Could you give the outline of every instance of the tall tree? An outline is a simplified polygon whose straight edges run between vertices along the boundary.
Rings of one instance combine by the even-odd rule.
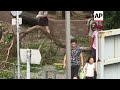
[[[103,21],[104,30],[115,29],[120,28],[120,11],[104,11],[104,23]]]

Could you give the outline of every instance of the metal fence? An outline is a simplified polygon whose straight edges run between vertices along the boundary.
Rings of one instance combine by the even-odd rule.
[[[98,79],[120,79],[120,29],[112,29],[114,30],[103,31],[99,32],[98,39],[98,57],[100,60],[101,61],[97,63],[98,67],[97,66],[98,72]]]
[[[30,71],[30,79],[65,79],[66,77],[65,70],[56,70],[54,66],[52,65],[46,65],[42,67],[38,66],[40,67],[36,66],[32,66],[31,64]],[[0,69],[0,79],[18,79],[17,66],[19,65],[12,63],[8,62],[4,62],[12,66],[9,67],[11,68],[4,69]],[[27,65],[25,64],[21,64],[20,67],[20,79],[27,79]]]
[[[58,71],[54,69],[56,68],[51,65],[47,65],[45,66],[40,68],[34,67],[30,67],[30,79],[65,79],[66,78],[65,75],[66,77],[64,70]],[[21,79],[27,79],[27,72],[26,67],[27,69],[26,65],[21,65],[21,69],[24,67],[24,70],[21,70],[21,75]],[[17,70],[15,74],[14,72],[14,76],[16,76],[13,78],[17,78]]]

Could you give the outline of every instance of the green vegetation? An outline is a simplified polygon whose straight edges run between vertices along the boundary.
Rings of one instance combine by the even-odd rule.
[[[5,38],[5,42],[6,44],[10,42],[13,36],[12,34],[8,33]]]
[[[7,79],[13,79],[13,72],[3,71],[1,71],[0,74],[0,78]]]
[[[75,37],[78,43],[81,47],[87,47],[89,45],[88,38],[89,37],[82,36],[78,36],[76,37]]]
[[[61,60],[61,56],[60,55],[62,52],[59,51],[59,47],[58,47],[49,40],[45,38],[47,37],[43,38],[45,39],[41,39],[40,43],[36,42],[34,43],[28,43],[25,45],[21,47],[24,48],[37,49],[38,49],[40,45],[40,50],[42,57],[41,66],[47,64],[52,64],[56,62],[58,61],[56,60]]]
[[[53,64],[56,70],[63,70],[63,64],[61,63],[55,63]]]
[[[120,11],[104,11],[104,23],[103,21],[104,30],[115,29],[120,28]]]
[[[39,71],[40,71],[41,67],[46,64],[54,65],[54,66],[57,71],[61,70],[65,70],[63,68],[63,64],[62,64],[57,61],[62,60],[63,60],[63,57],[65,52],[59,50],[61,49],[49,40],[45,38],[47,37],[43,35],[42,39],[41,41],[45,39],[45,41],[41,42],[41,46],[40,51],[42,55],[42,60],[40,65],[35,65],[31,64],[31,72],[35,72],[35,73]],[[104,11],[104,20],[103,24],[104,28],[103,30],[107,30],[112,29],[120,28],[120,11]],[[7,70],[9,71],[2,71],[0,73],[0,78],[13,79],[13,74],[12,69],[13,71],[12,67],[13,67],[12,65],[8,65],[8,66]],[[75,36],[76,40],[77,38],[78,44],[82,47],[87,47],[88,45],[88,37],[79,36]],[[38,49],[40,45],[38,42],[31,43],[31,42],[28,38],[28,42],[26,39],[26,41],[28,44],[21,47],[23,48]],[[9,59],[9,62],[13,63],[17,63],[16,55],[17,53],[16,49],[17,51],[16,44],[13,48],[12,53],[11,51],[12,55]],[[13,34],[7,34],[7,37],[6,35],[5,40],[6,44],[8,44],[11,40],[13,36],[11,35]],[[89,52],[85,52],[83,53],[84,57],[85,62],[86,61],[89,55]],[[5,52],[0,52],[0,60],[3,60],[5,56],[7,55],[3,53]],[[21,66],[21,70],[26,70],[26,64],[21,64],[24,66]],[[0,45],[0,48],[2,48],[2,45]],[[9,67],[11,69],[9,70],[8,69]],[[34,34],[38,34],[36,33],[34,32]],[[6,27],[5,24],[4,26]],[[7,72],[10,71],[12,72]],[[50,77],[49,79],[51,79]],[[34,67],[36,68],[33,68]]]
[[[41,67],[42,66],[38,65],[31,64],[30,67],[31,65],[30,70],[30,72],[34,72],[35,73],[39,71],[40,71]],[[21,66],[21,70],[27,70],[27,65],[26,64],[22,64]]]
[[[29,44],[26,46],[22,48],[25,48],[34,49],[38,49],[39,48],[39,44],[37,43],[33,43]]]

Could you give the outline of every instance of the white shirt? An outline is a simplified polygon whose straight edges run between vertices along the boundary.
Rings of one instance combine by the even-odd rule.
[[[46,17],[48,15],[48,11],[39,11],[37,16],[35,17],[38,18],[39,18],[43,16]]]
[[[94,75],[95,63],[92,64],[86,63],[84,67],[85,76],[89,77],[93,77]]]

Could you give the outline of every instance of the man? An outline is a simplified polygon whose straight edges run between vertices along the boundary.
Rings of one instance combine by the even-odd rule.
[[[101,31],[102,30],[102,27],[101,26],[97,25],[97,22],[96,25],[94,25],[93,31],[94,30],[91,37],[91,54],[93,57],[95,62],[96,62],[96,39],[99,31]],[[95,23],[94,23],[95,24]]]
[[[77,46],[77,40],[76,39],[72,39],[71,42],[71,78],[74,79],[78,79],[78,73],[80,66],[81,65],[81,69],[83,69],[83,55],[81,50],[80,47]],[[64,67],[66,67],[66,54],[64,57]],[[81,61],[81,64],[80,63]]]
[[[89,46],[91,50],[92,45],[91,47],[92,44],[91,39],[92,39],[92,35],[95,30],[94,30],[96,26],[100,27],[99,31],[102,30],[103,26],[102,28],[102,23],[97,21],[98,22],[94,21],[94,16],[92,12],[91,16],[90,20],[89,18],[87,22],[88,29],[88,33],[87,33],[89,37]]]

